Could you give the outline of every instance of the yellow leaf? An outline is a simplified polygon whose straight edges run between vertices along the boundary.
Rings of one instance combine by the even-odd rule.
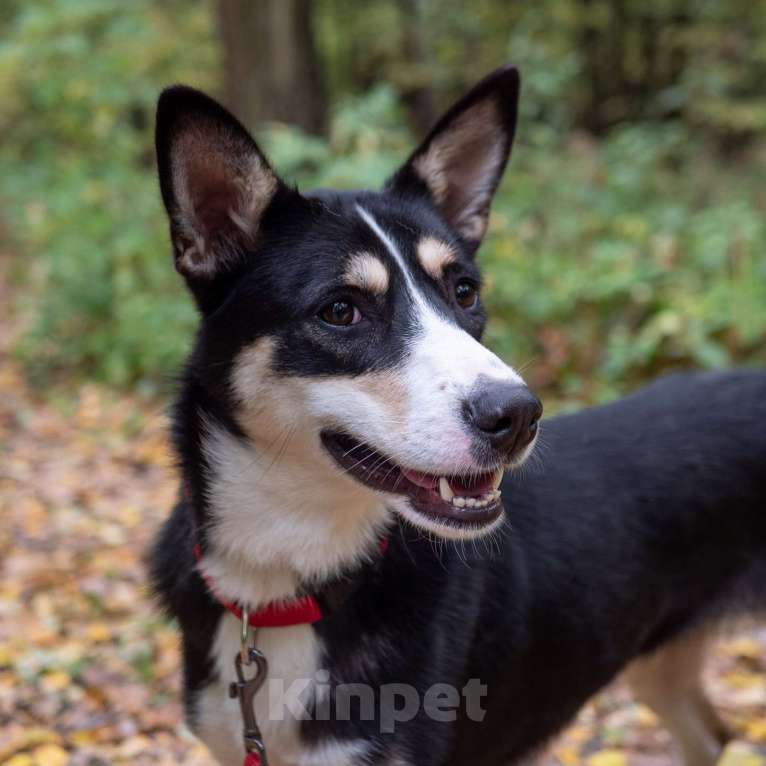
[[[592,754],[586,759],[587,766],[627,766],[627,759],[623,751],[612,749],[606,749]]]
[[[65,766],[69,760],[69,755],[67,751],[58,745],[50,744],[40,746],[34,750],[32,754],[33,762],[36,766]]]
[[[6,766],[34,766],[35,762],[29,754],[25,753],[21,753],[16,755],[15,755],[8,760],[4,762]]]
[[[86,630],[86,636],[88,640],[94,643],[102,643],[111,640],[111,633],[108,626],[102,622],[89,624]]]
[[[591,735],[590,729],[586,726],[578,724],[574,724],[567,729],[566,736],[568,740],[578,743],[582,743],[589,739]]]
[[[56,743],[60,741],[60,737],[55,731],[41,727],[33,727],[23,728],[21,727],[11,732],[9,737],[4,736],[0,744],[0,763],[6,764],[4,759],[9,757],[15,752],[29,748],[33,746],[48,743]]]
[[[723,651],[730,656],[735,657],[744,657],[749,659],[758,660],[762,659],[763,646],[756,640],[752,638],[743,636],[723,643]]]
[[[758,687],[763,684],[763,680],[758,674],[754,674],[739,672],[731,672],[723,675],[723,681],[733,687],[739,689]]]
[[[132,759],[144,752],[151,746],[151,742],[145,735],[134,735],[123,742],[119,748],[119,755],[123,758]]]
[[[11,665],[14,657],[13,653],[9,645],[3,643],[0,647],[0,667],[5,666]]]
[[[93,744],[98,739],[96,730],[90,729],[82,729],[72,733],[69,738],[70,742],[77,747],[82,747]]]
[[[556,759],[564,766],[578,766],[580,760],[576,749],[571,747],[557,747],[554,752]]]
[[[751,721],[746,724],[746,736],[750,739],[759,742],[766,742],[766,719],[761,718],[756,720]]]
[[[766,766],[766,759],[753,752],[745,743],[734,741],[727,746],[717,766]]]
[[[71,683],[71,679],[69,675],[62,671],[52,671],[44,675],[41,680],[43,686],[47,691],[54,692],[60,691],[67,687]]]
[[[658,717],[656,716],[654,712],[644,705],[638,705],[636,712],[636,720],[639,726],[646,727],[656,727],[660,725]]]

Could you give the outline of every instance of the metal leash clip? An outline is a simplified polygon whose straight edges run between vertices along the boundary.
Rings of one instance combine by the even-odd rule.
[[[243,722],[243,740],[246,752],[245,766],[268,766],[267,756],[260,729],[257,722],[254,710],[254,697],[265,681],[268,670],[267,661],[263,653],[250,644],[249,610],[243,606],[242,613],[242,630],[240,651],[235,655],[234,662],[237,680],[230,684],[229,694],[232,699],[238,698]],[[255,664],[255,674],[250,678],[246,677],[244,667]]]

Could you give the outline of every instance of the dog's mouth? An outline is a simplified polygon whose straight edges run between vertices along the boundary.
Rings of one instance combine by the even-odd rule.
[[[502,467],[493,471],[477,474],[439,476],[399,466],[373,447],[340,432],[322,431],[321,440],[325,448],[344,472],[374,490],[406,496],[416,511],[434,521],[461,526],[479,528],[493,524],[503,512],[499,487],[504,472]]]

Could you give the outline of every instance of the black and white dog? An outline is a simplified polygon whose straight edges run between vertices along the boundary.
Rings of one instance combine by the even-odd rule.
[[[263,618],[253,640],[269,662],[268,677],[252,704],[271,766],[509,764],[534,755],[590,697],[625,668],[640,698],[653,707],[679,741],[687,765],[709,766],[719,754],[726,732],[699,686],[704,634],[721,619],[766,607],[766,374],[755,372],[689,374],[667,378],[613,404],[538,424],[542,406],[515,371],[479,343],[485,321],[475,254],[487,228],[490,203],[508,158],[515,129],[519,78],[514,68],[492,73],[449,111],[381,191],[300,193],[282,183],[246,130],[218,104],[197,91],[177,86],[162,93],[157,112],[157,150],[162,197],[168,212],[175,264],[198,304],[201,321],[175,410],[174,439],[185,491],[150,553],[154,586],[182,633],[188,723],[224,764],[241,764],[245,753],[240,701],[229,696],[242,634],[236,604]],[[541,466],[519,473],[542,433]]]

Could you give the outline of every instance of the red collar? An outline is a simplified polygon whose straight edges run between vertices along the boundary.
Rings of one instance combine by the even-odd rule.
[[[269,627],[284,627],[302,624],[312,624],[321,619],[323,615],[319,604],[314,596],[308,595],[283,602],[272,602],[255,612],[248,612],[248,623],[252,628]],[[201,548],[198,543],[194,548],[194,554],[198,564],[198,568],[207,585],[210,592],[220,604],[238,619],[242,620],[242,610],[241,606],[222,597],[216,588],[212,579],[203,569],[201,563],[202,553]]]
[[[285,601],[271,602],[257,612],[248,612],[248,623],[252,628],[267,627],[285,627],[302,624],[312,624],[320,620],[324,616],[317,598],[311,594]],[[193,550],[199,571],[209,589],[210,593],[221,605],[238,619],[242,620],[243,611],[238,603],[229,601],[221,596],[217,589],[213,580],[204,570],[201,564],[202,552],[200,544],[195,543]],[[192,497],[189,485],[184,483],[182,489],[183,496],[188,505],[192,506]],[[388,548],[389,541],[387,537],[382,537],[379,546],[380,552],[384,555]]]
[[[254,628],[262,628],[285,627],[302,624],[312,624],[320,620],[324,615],[316,597],[312,595],[306,595],[286,601],[277,601],[269,603],[258,611],[248,613],[248,624]],[[238,619],[242,621],[243,609],[238,603],[229,601],[222,596],[217,589],[213,580],[204,570],[201,563],[202,555],[201,545],[196,544],[193,549],[198,565],[198,569],[208,587],[211,594],[221,605]],[[385,537],[380,540],[379,546],[381,553],[385,553],[388,548],[389,538]]]

